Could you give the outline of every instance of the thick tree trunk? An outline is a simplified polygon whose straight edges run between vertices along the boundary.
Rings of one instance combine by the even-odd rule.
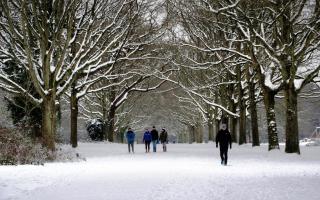
[[[105,135],[106,135],[108,141],[110,142],[114,142],[114,127],[115,119],[116,109],[113,107],[111,107],[108,113],[108,116],[106,124],[106,128],[105,132],[106,131]]]
[[[70,116],[70,143],[74,149],[75,148],[78,146],[77,128],[78,124],[78,103],[76,86],[77,86],[77,81],[76,79],[71,85],[71,89],[70,106],[71,113]],[[73,59],[76,55],[76,43],[72,43],[71,48],[71,59]],[[74,37],[74,32],[76,27],[75,22],[75,20],[72,20],[72,37]],[[79,76],[77,76],[77,78],[78,80]]]
[[[238,102],[240,114],[239,123],[239,140],[238,144],[241,145],[245,143],[246,143],[246,105],[244,95],[244,87],[241,82],[242,82],[242,72],[241,67],[240,65],[236,67],[238,86]]]
[[[215,141],[215,138],[220,129],[220,120],[216,119],[215,120],[215,128],[214,139]]]
[[[285,152],[288,153],[296,153],[300,154],[299,141],[298,119],[297,99],[298,95],[295,89],[293,84],[289,84],[287,88],[285,88],[284,94],[285,92],[286,112],[286,141]]]
[[[195,142],[195,126],[191,125],[188,126],[189,136],[189,144],[193,144],[191,143]]]
[[[56,122],[56,114],[55,95],[53,94],[49,94],[51,95],[47,95],[43,100],[42,109],[42,134],[44,139],[44,143],[49,150],[54,151],[55,151],[55,142]]]
[[[249,92],[249,99],[250,107],[249,105],[251,119],[251,123],[252,141],[252,146],[260,146],[259,134],[258,125],[258,119],[256,106],[255,95],[255,87],[254,83],[250,82],[248,82]]]
[[[264,101],[266,112],[267,121],[268,127],[268,135],[269,147],[269,151],[273,149],[278,149],[280,148],[279,145],[277,129],[276,119],[274,107],[275,105],[275,93],[269,90],[265,89],[264,90]]]
[[[71,127],[70,134],[70,142],[73,148],[77,147],[78,145],[77,129],[78,121],[78,105],[77,92],[75,88],[75,84],[72,84],[71,91],[70,105],[71,113],[71,124],[70,129]]]
[[[237,104],[235,100],[236,86],[236,84],[228,84],[227,87],[227,94],[226,98],[228,99],[228,107],[231,112],[236,113],[237,111]],[[229,115],[229,120],[228,128],[231,134],[232,140],[232,142],[237,142],[237,132],[236,130],[237,120],[238,119],[233,116]],[[227,73],[227,80],[232,81],[237,77],[230,73]]]
[[[239,108],[240,112],[239,125],[239,143],[237,144],[241,145],[245,143],[246,143],[246,106],[244,98],[243,100],[244,94],[244,90],[241,88],[239,88]],[[239,84],[239,87],[241,87],[241,84]]]
[[[238,122],[237,118],[233,117],[231,117],[230,120],[230,125],[229,129],[231,133],[232,141],[232,142],[236,142],[234,143],[238,142],[237,139],[237,130],[236,132],[237,128],[236,130],[237,126],[237,122]],[[231,111],[234,113],[236,113],[236,106],[237,108],[236,104],[233,103],[231,106]]]
[[[238,118],[232,117],[230,121],[230,129],[232,140],[232,142],[236,143],[238,142],[237,139],[237,128]]]
[[[196,142],[198,143],[202,143],[203,141],[203,127],[201,123],[198,123],[195,130],[196,136]]]

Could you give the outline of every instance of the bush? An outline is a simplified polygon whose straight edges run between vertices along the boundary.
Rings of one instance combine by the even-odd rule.
[[[0,127],[0,165],[6,165],[29,164],[43,164],[47,160],[53,159],[52,153],[50,154],[48,150],[42,146],[40,142],[37,142],[31,139],[23,130],[19,129],[9,129]]]
[[[102,141],[103,139],[103,134],[104,124],[102,119],[93,119],[89,121],[88,120],[86,127],[89,137],[94,141]]]

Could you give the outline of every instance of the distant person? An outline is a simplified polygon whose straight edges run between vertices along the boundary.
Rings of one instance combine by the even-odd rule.
[[[163,149],[163,152],[166,152],[167,151],[167,147],[166,145],[168,141],[168,134],[166,130],[164,129],[166,128],[162,128],[160,135],[160,141],[162,145]]]
[[[154,125],[153,128],[151,131],[152,140],[153,148],[153,152],[156,152],[156,146],[158,142],[159,138],[159,136],[158,132],[155,127]]]
[[[150,152],[150,144],[152,140],[152,137],[150,131],[146,128],[144,133],[143,140],[143,141],[145,144],[146,153],[149,152]]]
[[[135,134],[130,127],[129,129],[128,127],[128,130],[126,134],[126,136],[128,144],[128,150],[130,154],[130,146],[133,154],[134,152],[134,148]]]
[[[220,147],[220,150],[221,164],[227,165],[228,157],[228,147],[230,144],[230,150],[232,147],[232,142],[231,135],[227,128],[226,124],[222,124],[221,128],[218,132],[216,138],[216,146],[218,149],[218,143]]]

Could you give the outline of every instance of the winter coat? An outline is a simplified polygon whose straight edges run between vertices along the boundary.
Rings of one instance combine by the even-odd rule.
[[[232,140],[230,132],[226,129],[227,130],[221,130],[223,129],[219,130],[217,135],[216,138],[216,145],[218,148],[218,142],[220,146],[220,148],[224,148],[228,149],[228,145],[230,145],[230,150],[232,146]]]
[[[152,139],[151,133],[148,131],[147,130],[144,134],[143,139],[144,142],[150,142]]]
[[[128,144],[129,143],[133,143],[135,139],[135,133],[132,131],[127,131],[126,136]]]
[[[165,143],[168,142],[168,135],[166,131],[164,130],[162,130],[160,134],[160,141],[161,143]]]
[[[151,130],[151,134],[153,142],[155,140],[159,140],[159,135],[157,130],[156,129],[152,129],[154,130]]]

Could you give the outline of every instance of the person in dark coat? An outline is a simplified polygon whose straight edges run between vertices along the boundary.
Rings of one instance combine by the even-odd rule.
[[[227,128],[226,124],[222,124],[221,128],[218,132],[216,138],[216,146],[218,149],[218,143],[220,147],[220,150],[221,164],[227,165],[228,157],[228,148],[230,144],[230,150],[232,147],[232,142],[231,135]]]
[[[160,138],[159,138],[161,143],[163,147],[163,152],[166,152],[167,150],[166,143],[167,145],[168,139],[168,135],[167,131],[163,128],[160,134]]]
[[[128,127],[128,130],[126,134],[126,136],[128,144],[128,150],[130,154],[130,146],[132,151],[134,154],[134,148],[135,134],[130,127],[129,129]]]
[[[156,152],[156,146],[158,142],[159,138],[159,136],[158,132],[155,127],[154,125],[153,128],[151,131],[152,140],[153,148],[153,152]]]
[[[151,134],[147,128],[146,129],[143,137],[143,141],[145,144],[146,153],[150,151],[150,145],[152,138]]]

